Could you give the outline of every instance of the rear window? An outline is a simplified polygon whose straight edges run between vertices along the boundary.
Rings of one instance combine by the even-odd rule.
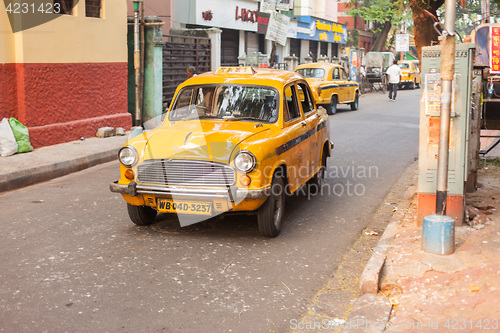
[[[308,78],[323,78],[325,74],[325,70],[321,68],[302,68],[295,71],[303,76],[303,77]]]

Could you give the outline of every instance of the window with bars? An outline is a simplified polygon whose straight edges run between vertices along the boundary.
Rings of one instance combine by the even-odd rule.
[[[85,3],[86,17],[91,17],[100,18],[101,14],[102,0],[85,0]]]
[[[61,14],[72,15],[73,13],[73,0],[55,0],[53,1],[54,7],[54,13]]]

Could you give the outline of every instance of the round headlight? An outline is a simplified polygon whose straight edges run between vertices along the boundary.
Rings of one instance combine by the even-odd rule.
[[[138,159],[138,154],[135,148],[131,146],[126,146],[122,148],[121,148],[119,152],[119,160],[121,164],[127,167],[131,167],[135,165],[137,163]]]
[[[236,168],[240,171],[244,173],[247,173],[253,170],[256,164],[256,160],[254,155],[250,152],[246,151],[241,151],[235,156],[234,163]]]

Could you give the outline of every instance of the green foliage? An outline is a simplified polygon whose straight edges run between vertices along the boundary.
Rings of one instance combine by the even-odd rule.
[[[359,34],[358,30],[352,30],[348,32],[348,34],[346,42],[347,46],[351,47],[355,47],[357,48],[359,44]]]
[[[458,34],[463,37],[471,34],[472,30],[478,26],[481,22],[482,15],[481,6],[481,0],[467,0],[465,9],[458,5],[457,8],[455,29]],[[500,12],[500,0],[490,2],[490,12],[491,16],[498,16]],[[439,13],[440,13],[439,17],[442,23],[444,23],[444,5],[440,8]]]
[[[366,21],[378,23],[377,27],[373,32],[379,32],[379,27],[384,25],[386,22],[390,22],[392,26],[397,26],[406,21],[411,20],[411,11],[409,11],[409,6],[406,0],[371,0],[363,1],[362,5],[358,5],[358,0],[352,0],[349,6],[351,9],[346,13],[352,17],[359,17]]]
[[[484,167],[484,166],[493,165],[499,167],[500,167],[500,158],[497,158],[493,159],[484,159],[486,160],[481,159],[480,161],[480,165]]]

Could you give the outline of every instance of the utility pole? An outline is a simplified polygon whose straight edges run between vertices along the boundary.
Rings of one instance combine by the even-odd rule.
[[[422,237],[422,246],[424,251],[436,254],[447,255],[454,253],[454,245],[455,239],[454,226],[455,222],[452,217],[446,216],[448,174],[450,123],[452,99],[452,90],[455,68],[455,32],[456,0],[445,0],[445,23],[441,43],[441,99],[439,143],[437,174],[436,201],[436,214],[424,218]]]
[[[455,0],[445,0],[445,24],[441,43],[442,47],[441,72],[441,85],[442,89],[441,100],[440,123],[439,151],[438,160],[437,181],[436,204],[436,214],[442,216],[446,215],[447,188],[448,176],[450,120],[452,99],[452,87],[454,75],[455,59],[455,27],[456,5]]]
[[[482,19],[482,23],[490,23],[490,0],[481,0]]]

